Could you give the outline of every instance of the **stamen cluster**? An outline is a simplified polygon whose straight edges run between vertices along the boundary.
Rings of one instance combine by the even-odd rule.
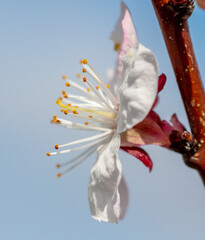
[[[73,116],[85,120],[84,124],[80,123],[75,123],[71,121],[60,118],[55,115],[52,120],[52,123],[56,123],[68,128],[93,131],[98,131],[101,133],[90,137],[86,138],[64,144],[61,145],[55,144],[56,152],[47,153],[48,156],[72,152],[85,149],[81,154],[68,161],[61,164],[57,164],[56,167],[59,168],[68,165],[73,164],[61,173],[57,174],[58,177],[72,169],[83,161],[95,151],[98,150],[103,149],[103,144],[109,141],[113,134],[116,127],[116,123],[115,121],[117,114],[117,104],[119,100],[116,98],[110,90],[110,84],[105,84],[97,73],[88,63],[86,59],[82,59],[81,64],[83,65],[82,72],[88,76],[81,76],[82,82],[87,86],[83,87],[69,79],[65,75],[61,76],[63,80],[66,80],[65,85],[70,90],[74,89],[79,91],[80,95],[71,94],[63,90],[62,95],[56,102],[61,108],[61,112],[69,116]],[[67,148],[67,147],[74,145],[85,143],[86,144],[73,148]],[[93,84],[88,78],[90,77],[93,81]],[[65,150],[60,150],[65,147]]]

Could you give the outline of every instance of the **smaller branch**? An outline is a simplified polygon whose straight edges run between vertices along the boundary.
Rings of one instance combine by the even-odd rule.
[[[193,157],[188,156],[184,156],[185,163],[189,166],[198,170],[205,184],[205,111],[205,95],[198,67],[193,48],[188,25],[187,20],[194,8],[194,0],[152,0],[163,35],[175,74],[178,85],[188,118],[192,133],[198,142],[199,150]]]

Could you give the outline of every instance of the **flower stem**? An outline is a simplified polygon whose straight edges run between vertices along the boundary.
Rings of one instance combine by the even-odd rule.
[[[185,163],[189,166],[198,170],[205,185],[205,112],[205,95],[199,71],[192,44],[187,20],[194,8],[194,0],[152,0],[153,5],[160,25],[175,74],[178,85],[188,118],[192,132],[199,144],[199,151],[192,157],[184,156]]]

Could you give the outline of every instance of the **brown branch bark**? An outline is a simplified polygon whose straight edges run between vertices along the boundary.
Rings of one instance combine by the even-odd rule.
[[[192,133],[199,143],[199,150],[193,157],[184,156],[185,163],[189,166],[198,170],[205,185],[205,112],[205,95],[199,71],[192,44],[187,20],[194,8],[194,0],[152,0],[153,5],[160,25],[175,74],[178,85],[188,118]]]

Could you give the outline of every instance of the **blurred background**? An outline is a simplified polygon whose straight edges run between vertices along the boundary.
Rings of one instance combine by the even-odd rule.
[[[151,174],[141,162],[125,153],[120,151],[120,156],[124,173],[129,189],[130,200],[127,215],[119,224],[99,223],[91,218],[87,197],[89,173],[95,159],[95,154],[72,171],[58,179],[55,164],[71,157],[70,155],[48,158],[45,153],[52,150],[55,143],[62,144],[78,138],[79,132],[68,130],[50,123],[50,119],[55,113],[59,114],[59,107],[54,103],[64,88],[64,83],[61,77],[64,73],[75,81],[75,74],[81,71],[79,60],[86,57],[93,66],[105,80],[107,70],[114,67],[116,54],[113,50],[113,45],[109,38],[120,12],[120,1],[68,0],[18,0],[0,0],[0,61],[1,69],[0,73],[1,89],[0,97],[1,123],[0,145],[1,153],[0,178],[0,239],[9,240],[80,239],[127,239],[150,240],[161,239],[190,240],[194,239],[205,240],[205,194],[204,187],[197,172],[185,166],[181,157],[175,153],[159,147],[151,146],[145,148],[152,158],[154,165]],[[156,109],[163,119],[169,120],[174,112],[188,129],[188,123],[165,46],[152,5],[150,0],[125,1],[130,10],[137,30],[139,41],[152,50],[158,59],[161,74],[163,71],[167,76],[167,82],[165,88],[160,95],[160,102]],[[202,77],[205,76],[204,60],[205,50],[204,46],[205,38],[205,13],[196,6],[195,10],[189,21],[193,43]]]

